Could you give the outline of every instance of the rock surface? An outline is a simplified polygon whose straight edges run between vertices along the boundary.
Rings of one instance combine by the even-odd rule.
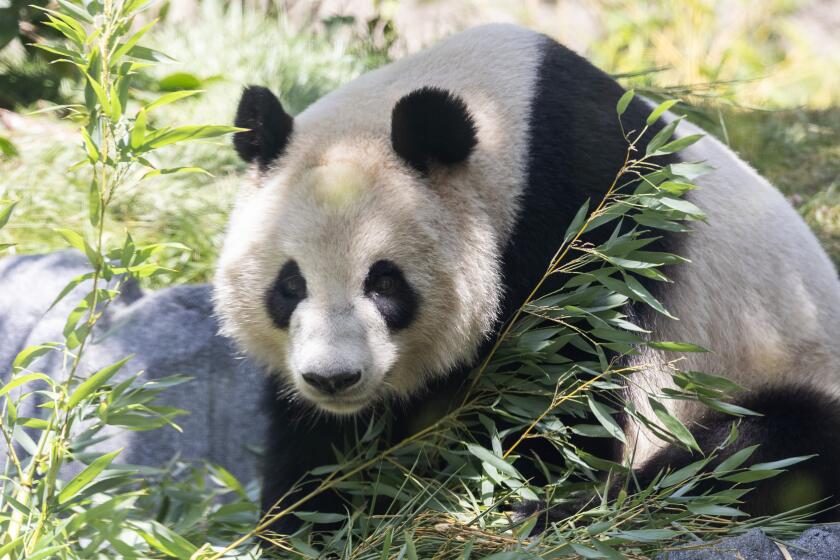
[[[205,459],[225,467],[244,483],[256,478],[265,423],[259,407],[263,385],[261,371],[237,355],[230,341],[217,334],[217,325],[212,313],[210,285],[184,285],[145,294],[134,284],[125,287],[119,300],[110,306],[85,353],[81,371],[92,372],[128,356],[134,355],[118,376],[126,377],[143,370],[141,379],[150,380],[177,374],[189,375],[193,380],[165,391],[160,398],[161,404],[185,409],[190,413],[177,419],[182,432],[167,428],[144,432],[116,431],[115,437],[101,444],[108,449],[125,448],[119,459],[124,463],[159,466],[176,457],[187,460]],[[0,259],[0,375],[5,379],[18,352],[27,346],[63,340],[62,331],[66,317],[86,292],[85,287],[78,288],[47,313],[50,304],[72,278],[87,271],[86,258],[75,252],[60,252],[47,255]],[[32,365],[56,378],[63,379],[62,354],[54,351]],[[18,414],[25,416],[40,415],[32,398]],[[0,453],[6,454],[0,442]]]

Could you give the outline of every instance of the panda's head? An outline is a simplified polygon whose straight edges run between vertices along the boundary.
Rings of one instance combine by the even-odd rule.
[[[380,111],[346,107],[345,112],[309,110],[292,120],[272,93],[261,87],[248,87],[242,95],[235,124],[250,130],[236,134],[234,142],[238,155],[253,165],[251,182],[242,187],[229,228],[216,279],[215,301],[225,334],[234,338],[246,353],[283,378],[290,394],[335,414],[352,414],[387,397],[405,398],[421,389],[430,379],[472,359],[480,342],[493,326],[499,298],[497,251],[492,220],[481,215],[482,202],[470,188],[470,161],[478,142],[478,124],[462,99],[440,88],[422,88],[399,95]]]

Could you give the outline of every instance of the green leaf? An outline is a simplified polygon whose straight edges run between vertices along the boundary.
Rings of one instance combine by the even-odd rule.
[[[700,397],[700,401],[707,406],[715,410],[728,414],[736,416],[762,416],[762,414],[756,412],[737,405],[716,399],[713,399],[704,397]]]
[[[22,417],[18,417],[16,424],[24,427],[33,429],[42,430],[46,430],[50,425],[48,421],[42,418],[24,417],[20,416]]]
[[[483,462],[487,463],[504,473],[518,480],[521,478],[519,473],[514,467],[499,456],[495,455],[492,451],[486,449],[478,445],[472,444],[467,444],[467,448],[471,454],[475,456]]]
[[[713,471],[715,473],[720,473],[735,470],[749,458],[760,445],[752,445],[734,453],[719,464]]]
[[[673,100],[667,100],[658,105],[650,114],[647,118],[646,123],[649,126],[653,125],[664,113],[679,102],[679,100],[671,99]]]
[[[144,108],[145,112],[150,112],[155,108],[169,104],[191,96],[193,96],[203,92],[203,90],[189,90],[187,91],[177,91],[166,94],[160,97]]]
[[[0,229],[6,226],[10,218],[12,213],[18,202],[16,201],[4,207],[0,211]]]
[[[95,269],[99,267],[101,260],[99,253],[91,246],[87,242],[82,236],[74,231],[67,229],[60,228],[55,230],[58,233],[70,244],[70,246],[84,253]]]
[[[627,287],[636,297],[661,314],[671,318],[674,318],[654,296],[634,277],[628,274],[623,274],[622,272]]]
[[[663,488],[677,485],[685,481],[694,476],[709,462],[706,458],[692,463],[665,476],[657,485],[658,487]]]
[[[685,342],[663,341],[658,342],[647,342],[648,346],[655,349],[673,352],[709,352],[709,350],[694,344]]]
[[[94,277],[94,272],[89,272],[77,276],[70,281],[62,290],[49,306],[48,311],[55,307],[55,306],[75,288],[81,283]]]
[[[124,43],[118,46],[111,56],[111,62],[112,64],[116,63],[124,56],[133,49],[139,40],[151,27],[157,23],[158,19],[155,19],[144,26],[133,35]]]
[[[687,509],[693,513],[699,515],[706,515],[718,517],[731,517],[746,516],[747,514],[735,508],[727,506],[712,504],[697,504],[689,502],[686,505]]]
[[[416,549],[413,539],[413,535],[410,531],[406,530],[404,533],[405,544],[405,548],[406,552],[405,557],[408,560],[418,560]]]
[[[745,388],[725,377],[698,371],[689,371],[687,372],[680,372],[686,379],[699,386],[707,387],[731,394],[737,393],[745,390]]]
[[[133,522],[139,535],[151,546],[157,550],[170,556],[183,560],[190,560],[197,551],[197,547],[186,539],[160,523],[156,521]]]
[[[654,542],[667,539],[672,539],[680,535],[680,533],[671,529],[661,528],[663,529],[644,529],[620,531],[614,535],[617,537],[627,539],[634,542]]]
[[[670,164],[668,168],[673,176],[682,177],[690,181],[692,181],[699,177],[708,174],[716,169],[712,166],[703,162],[682,162],[684,163]]]
[[[138,113],[135,119],[134,124],[130,133],[130,146],[135,149],[139,148],[144,142],[146,137],[147,123],[147,115],[145,110],[141,109]]]
[[[129,356],[96,372],[78,386],[65,405],[67,409],[72,409],[85,398],[108,381],[114,375],[132,358]]]
[[[694,437],[681,421],[674,416],[657,400],[649,396],[648,399],[649,403],[657,417],[662,423],[671,435],[675,437],[688,448],[695,450],[699,452],[700,449]]]
[[[21,544],[22,544],[25,536],[29,535],[25,534],[9,542],[4,545],[0,546],[0,558],[4,558]]]
[[[699,140],[705,135],[701,134],[696,134],[683,137],[666,144],[658,149],[651,155],[662,155],[674,153],[681,151],[697,142]]]
[[[26,556],[27,560],[39,560],[44,559],[59,558],[58,552],[69,547],[69,544],[61,544],[46,547],[39,550],[30,555]]]
[[[579,209],[572,221],[567,228],[563,240],[563,244],[565,244],[569,241],[576,235],[583,225],[588,214],[589,202],[588,198]]]
[[[793,457],[775,461],[755,464],[750,466],[749,469],[757,471],[760,470],[767,470],[786,469],[786,468],[818,456],[819,455],[813,454],[812,455]]]
[[[14,144],[6,137],[0,136],[0,153],[6,156],[11,157],[19,155],[19,153]]]
[[[66,485],[61,491],[58,496],[58,503],[62,505],[66,503],[81,491],[85,487],[89,484],[105,469],[109,466],[114,459],[122,450],[122,448],[101,456],[96,459]]]
[[[69,12],[71,14],[76,18],[84,22],[89,24],[93,23],[93,18],[80,6],[74,3],[69,0],[57,0],[59,5],[63,7],[65,11]]]
[[[184,72],[176,72],[163,77],[159,82],[159,87],[162,91],[166,91],[195,90],[202,87],[202,80],[190,73]]]
[[[175,167],[177,168],[154,169],[147,172],[142,176],[141,180],[144,179],[160,175],[162,175],[192,173],[200,173],[212,177],[212,174],[208,171],[199,167]]]
[[[661,183],[658,188],[675,196],[681,196],[689,191],[697,188],[695,185],[688,183],[677,181],[666,181]]]
[[[651,139],[646,148],[646,156],[651,156],[672,137],[681,119],[681,117],[672,121],[665,126]]]
[[[306,522],[317,523],[339,523],[344,521],[348,518],[346,514],[299,511],[294,511],[293,515]]]
[[[101,208],[101,198],[99,188],[96,179],[90,181],[88,200],[89,220],[92,226],[96,227],[99,223]]]
[[[591,410],[597,419],[610,435],[623,443],[627,443],[626,437],[623,431],[612,416],[610,410],[604,405],[598,402],[589,394],[587,394],[588,403]]]
[[[705,218],[705,213],[692,203],[686,200],[664,196],[656,199],[661,203],[668,207],[683,213],[693,218],[700,219]]]
[[[135,45],[126,55],[130,57],[153,62],[170,63],[177,62],[175,59],[164,53],[156,50],[141,46]]]
[[[122,115],[123,109],[121,105],[118,91],[113,83],[110,88],[110,115],[112,122],[117,123],[120,119]]]
[[[0,396],[2,396],[14,389],[30,382],[38,380],[43,381],[52,387],[54,383],[52,379],[46,375],[41,373],[29,373],[14,378],[0,388]]]
[[[720,478],[721,480],[738,483],[749,483],[774,477],[786,471],[783,470],[749,470],[744,472],[738,473]]]
[[[245,130],[240,128],[221,125],[192,125],[158,130],[147,136],[141,149],[154,149],[180,142],[211,138],[217,137]]]
[[[20,351],[15,358],[13,362],[13,368],[15,372],[27,368],[34,360],[50,351],[60,347],[60,345],[56,343],[47,343],[45,344],[30,346]]]
[[[627,108],[635,95],[635,92],[632,88],[623,94],[620,98],[616,106],[617,115],[620,117],[624,114]]]
[[[87,79],[89,84],[93,91],[98,101],[103,113],[109,115],[111,114],[111,106],[106,93],[101,84],[94,79],[86,70],[82,70]]]
[[[94,142],[86,129],[82,128],[81,132],[85,149],[89,159],[91,162],[95,162],[99,161],[100,157],[99,149]]]

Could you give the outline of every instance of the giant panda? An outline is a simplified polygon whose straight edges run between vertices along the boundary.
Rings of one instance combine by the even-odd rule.
[[[243,352],[266,368],[271,420],[265,458],[263,506],[266,510],[283,497],[309,469],[335,460],[332,447],[342,440],[353,418],[387,404],[396,434],[405,433],[432,401],[457,392],[470,368],[486,354],[496,334],[533,289],[584,199],[600,200],[623,163],[627,147],[614,108],[624,90],[609,76],[547,36],[516,26],[493,24],[458,33],[431,48],[368,73],[322,98],[293,119],[268,89],[246,87],[236,113],[235,149],[251,167],[251,176],[238,195],[215,279],[215,304],[224,333],[235,340]],[[748,389],[738,402],[765,415],[743,418],[736,450],[758,442],[755,461],[819,454],[799,467],[824,496],[840,496],[840,479],[835,472],[840,456],[840,283],[832,263],[796,212],[775,189],[720,142],[707,136],[679,156],[687,161],[705,161],[715,167],[687,197],[709,215],[691,234],[670,234],[658,243],[691,261],[668,272],[673,280],[658,295],[679,321],[636,308],[628,310],[660,340],[691,341],[714,351],[686,356],[683,368],[725,375]],[[696,459],[686,450],[667,446],[636,426],[626,426],[634,470],[641,481]],[[703,450],[720,444],[732,418],[709,413],[690,403],[669,400],[673,413],[692,427]],[[628,361],[648,364],[638,383],[655,392],[671,382],[666,363],[674,357],[645,348]],[[621,119],[626,129],[640,129],[652,106],[636,97]],[[755,515],[780,507],[772,487],[752,496],[744,507]],[[305,505],[307,510],[344,511],[326,492]],[[628,390],[627,396],[644,409],[643,393]],[[293,516],[285,516],[277,530],[293,530]],[[682,134],[700,131],[685,123]]]

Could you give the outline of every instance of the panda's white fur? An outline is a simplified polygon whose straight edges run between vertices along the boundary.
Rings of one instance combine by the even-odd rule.
[[[671,273],[675,288],[666,294],[663,304],[679,321],[657,315],[649,327],[659,340],[689,341],[712,350],[708,353],[686,353],[678,368],[724,375],[749,390],[771,385],[809,385],[834,395],[840,394],[840,284],[834,267],[811,231],[780,193],[717,139],[707,135],[680,154],[684,160],[708,162],[715,170],[695,180],[700,188],[685,196],[708,215],[707,221],[694,224],[679,253],[691,262],[675,268]],[[644,393],[670,385],[669,361],[675,356],[645,349],[632,361],[645,367],[642,374],[632,377],[637,384],[636,404],[652,418]],[[636,465],[647,460],[664,442],[644,431],[634,449]],[[667,400],[674,413],[689,423],[701,413],[704,407],[695,401]],[[683,121],[678,128],[679,135],[706,134],[696,126]]]
[[[489,25],[458,34],[429,49],[365,75],[321,99],[295,118],[292,135],[277,159],[254,170],[237,201],[217,272],[215,298],[225,333],[281,379],[292,401],[300,397],[325,411],[341,415],[353,414],[382,399],[406,400],[458,366],[469,365],[497,323],[506,293],[502,281],[502,258],[519,222],[531,219],[522,208],[530,167],[541,163],[529,155],[537,90],[546,87],[538,75],[548,39],[536,33],[510,25]],[[646,320],[656,339],[694,342],[713,351],[684,355],[678,367],[728,376],[749,390],[781,386],[809,386],[834,397],[840,395],[840,288],[836,271],[810,230],[778,192],[719,141],[707,136],[680,155],[684,161],[704,161],[715,167],[687,197],[709,215],[681,243],[678,252],[691,262],[669,272],[675,283],[663,293],[664,304],[679,320],[649,315]],[[398,156],[388,137],[394,105],[412,91],[429,86],[447,90],[462,99],[475,123],[477,141],[466,165],[432,166],[424,177]],[[381,258],[396,262],[421,299],[416,319],[406,329],[392,332],[361,289],[370,265]],[[295,259],[308,285],[308,296],[295,308],[287,329],[277,328],[266,307],[265,296],[282,265]],[[645,395],[668,386],[675,356],[644,348],[629,364],[643,366],[631,379],[628,394],[642,412],[650,412]],[[346,396],[326,396],[306,385],[301,376],[312,369],[363,371],[362,380]],[[626,426],[635,467],[643,465],[663,446],[662,441],[635,425]],[[703,412],[696,403],[668,399],[672,411],[690,426]],[[688,123],[680,124],[679,135],[703,132]],[[615,119],[614,102],[603,109],[601,120]],[[550,224],[563,232],[567,224]]]

